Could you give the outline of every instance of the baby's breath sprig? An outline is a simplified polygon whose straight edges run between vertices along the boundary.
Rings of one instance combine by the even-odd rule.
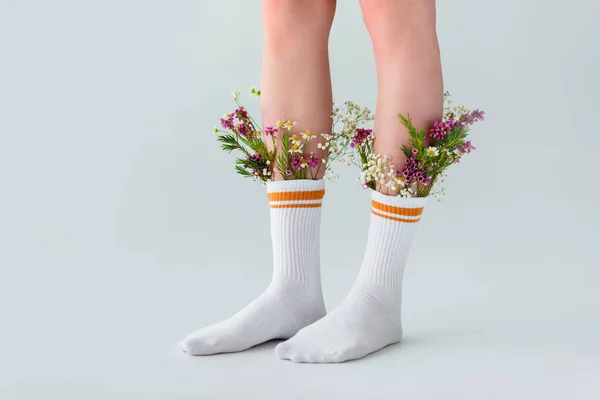
[[[357,163],[353,156],[355,151],[364,156],[372,148],[373,138],[373,130],[365,128],[365,125],[374,120],[374,115],[369,108],[360,106],[350,101],[346,101],[341,107],[335,107],[332,114],[333,130],[326,145],[330,150],[329,162],[340,161],[350,165]]]

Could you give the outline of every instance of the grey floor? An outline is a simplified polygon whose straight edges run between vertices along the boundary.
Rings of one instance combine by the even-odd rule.
[[[287,399],[493,399],[598,399],[600,395],[600,331],[597,312],[598,296],[581,290],[583,283],[572,279],[507,279],[500,274],[494,282],[476,275],[467,266],[415,264],[428,255],[413,256],[406,280],[404,309],[405,341],[360,360],[337,365],[301,365],[279,360],[273,355],[274,341],[241,353],[192,358],[178,351],[175,344],[190,331],[227,315],[260,292],[268,278],[268,271],[255,265],[235,266],[226,264],[213,267],[209,280],[208,269],[192,265],[164,265],[141,256],[122,257],[121,264],[100,255],[84,268],[76,260],[31,274],[25,268],[2,279],[2,339],[0,343],[0,398],[9,399]],[[324,284],[330,306],[341,300],[358,266],[324,268]]]

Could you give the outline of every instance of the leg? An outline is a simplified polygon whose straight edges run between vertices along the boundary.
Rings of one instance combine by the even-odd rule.
[[[180,347],[189,354],[198,355],[240,351],[272,339],[291,337],[304,327],[323,317],[325,310],[321,289],[319,255],[320,207],[324,191],[324,180],[300,180],[292,181],[268,182],[267,188],[271,211],[271,225],[274,265],[272,281],[267,290],[246,307],[228,319],[190,334],[181,342]],[[334,0],[264,0],[265,51],[262,96],[264,121],[276,121],[282,118],[299,121],[299,128],[330,132],[331,92],[327,54],[327,41],[335,7]]]
[[[281,119],[297,121],[296,131],[310,130],[316,134],[331,132],[332,93],[328,53],[328,38],[335,11],[336,0],[263,0],[263,22],[265,30],[265,44],[261,88],[262,116],[263,124],[270,125]],[[323,156],[314,141],[309,142],[308,152],[313,151],[319,156]],[[319,176],[325,174],[322,167]]]
[[[324,318],[303,329],[295,337],[276,346],[276,354],[281,358],[299,362],[340,362],[359,358],[399,341],[402,337],[401,314],[401,291],[404,268],[426,199],[422,198],[407,199],[374,191],[372,198],[372,212],[366,252],[359,275],[351,291],[343,303]],[[441,116],[443,99],[440,62],[435,29],[435,0],[362,0],[364,18],[374,44],[379,81],[379,94],[375,127],[376,138],[375,151],[390,156],[397,165],[404,161],[400,146],[407,142],[408,135],[397,118],[397,113],[409,113],[416,125],[426,128]]]
[[[398,167],[404,165],[405,157],[400,147],[408,142],[408,132],[398,120],[398,114],[409,115],[416,127],[429,129],[435,120],[441,120],[443,105],[443,88],[440,56],[435,24],[435,0],[361,0],[365,23],[373,42],[378,76],[378,97],[375,126],[376,138],[374,152],[391,157],[391,162]]]

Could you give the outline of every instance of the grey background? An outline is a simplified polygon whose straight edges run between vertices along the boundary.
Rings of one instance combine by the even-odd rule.
[[[240,354],[193,358],[177,352],[176,343],[190,331],[228,316],[264,290],[270,277],[268,211],[263,187],[234,175],[231,158],[220,150],[210,131],[220,115],[232,108],[229,91],[258,84],[262,44],[258,1],[82,1],[2,0],[0,12],[0,398],[7,399],[369,398],[446,399],[594,399],[600,398],[600,329],[597,249],[599,216],[596,159],[600,144],[596,116],[600,103],[598,2],[450,0],[439,4],[439,29],[446,85],[457,102],[487,110],[488,119],[473,131],[478,150],[449,172],[447,198],[427,208],[409,263],[405,284],[404,323],[407,340],[360,361],[338,365],[297,365],[274,358],[272,342]],[[329,185],[324,207],[322,257],[325,298],[330,309],[340,302],[353,282],[364,249],[368,219],[368,195],[354,182],[358,171],[342,168],[339,184]],[[357,2],[340,0],[331,38],[331,58],[335,100],[350,100],[375,107],[376,79],[370,45]],[[238,233],[250,227],[256,232],[252,237]],[[251,110],[258,112],[258,102],[248,99]]]

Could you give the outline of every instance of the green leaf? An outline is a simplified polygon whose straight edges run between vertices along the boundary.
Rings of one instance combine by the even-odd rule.
[[[238,174],[239,174],[245,177],[252,177],[252,174],[241,166],[242,165],[236,165],[235,168]]]

